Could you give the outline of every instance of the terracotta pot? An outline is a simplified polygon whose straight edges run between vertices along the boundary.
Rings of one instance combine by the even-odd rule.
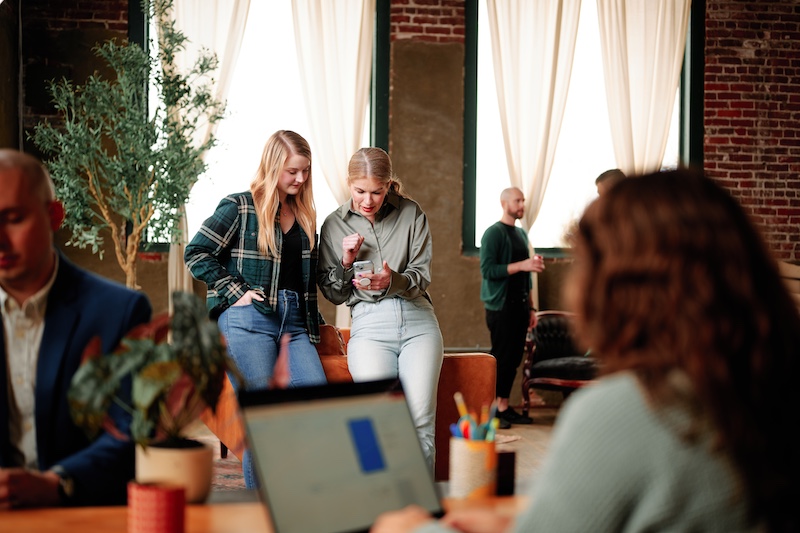
[[[200,446],[179,448],[163,447],[151,445],[146,448],[136,446],[136,481],[141,484],[150,483],[162,483],[180,485],[186,489],[186,503],[203,503],[207,498],[210,492],[214,450],[210,447],[198,443]]]

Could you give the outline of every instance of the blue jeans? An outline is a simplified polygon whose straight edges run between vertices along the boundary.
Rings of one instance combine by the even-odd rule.
[[[399,377],[405,392],[423,452],[432,470],[435,458],[435,424],[437,389],[443,358],[443,340],[432,305],[424,296],[410,301],[395,297],[382,300],[376,303],[360,302],[351,307],[352,322],[350,339],[347,348],[348,367],[355,382]]]
[[[290,335],[289,358],[290,387],[299,387],[326,383],[326,377],[317,352],[309,338],[298,294],[289,290],[279,290],[278,307],[273,314],[265,315],[250,305],[229,307],[219,317],[219,327],[226,340],[228,351],[245,382],[239,383],[231,375],[231,380],[234,390],[238,391],[242,386],[247,390],[267,388],[278,356],[282,335]],[[246,488],[256,488],[258,484],[249,448],[245,449],[242,460]]]

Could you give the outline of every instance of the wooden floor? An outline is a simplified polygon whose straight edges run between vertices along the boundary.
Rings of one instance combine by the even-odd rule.
[[[517,493],[524,493],[538,471],[549,446],[552,427],[558,411],[557,407],[535,407],[530,413],[535,422],[530,425],[514,425],[511,429],[498,431],[497,451],[511,451],[515,453],[515,489]],[[238,459],[230,453],[224,460],[216,452],[212,485],[211,501],[221,502],[240,498],[235,494],[246,490],[241,473],[241,465]],[[219,451],[219,441],[202,423],[198,423],[188,433]]]
[[[530,410],[530,415],[535,421],[530,425],[513,425],[511,429],[499,431],[498,451],[515,451],[516,471],[516,493],[524,493],[531,481],[539,470],[550,443],[551,433],[558,409],[550,407],[539,407]],[[517,439],[502,445],[503,437]]]

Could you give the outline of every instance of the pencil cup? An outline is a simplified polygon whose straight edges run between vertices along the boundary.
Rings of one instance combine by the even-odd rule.
[[[449,496],[453,498],[468,499],[494,496],[496,492],[496,479],[497,457],[494,441],[475,440],[453,437],[450,441],[449,488]]]

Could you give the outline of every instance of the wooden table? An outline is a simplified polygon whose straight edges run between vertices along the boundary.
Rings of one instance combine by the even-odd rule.
[[[86,532],[127,533],[127,507],[123,506],[107,507],[60,508],[21,510],[0,512],[0,529],[4,533],[79,533]],[[233,503],[229,504],[199,505],[187,505],[185,519],[185,533],[270,533],[272,529],[264,507],[259,503]]]
[[[127,506],[111,507],[57,508],[8,511],[0,511],[0,532],[5,533],[82,533],[86,532],[127,533]],[[186,512],[185,533],[271,533],[272,529],[266,510],[260,503],[226,503],[206,505],[188,505]],[[492,507],[502,513],[517,514],[524,506],[527,500],[523,497],[499,497],[477,501],[451,500],[447,499],[443,502],[448,510],[469,507]]]

